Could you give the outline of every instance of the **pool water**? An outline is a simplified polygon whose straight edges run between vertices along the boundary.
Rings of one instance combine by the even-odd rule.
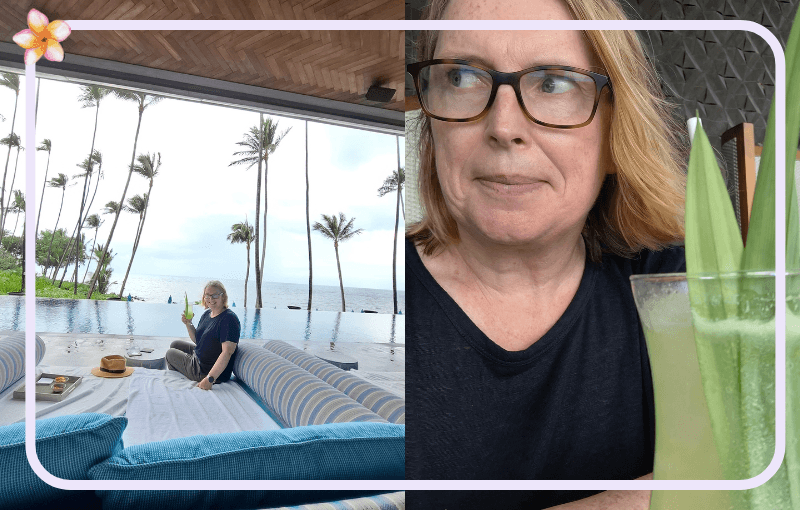
[[[405,343],[405,316],[401,315],[278,309],[248,309],[238,307],[230,309],[240,318],[242,339],[270,339],[339,342],[382,343]],[[36,332],[59,333],[89,333],[152,336],[187,336],[186,328],[181,321],[183,306],[119,301],[103,301],[36,298]],[[0,329],[23,330],[25,325],[25,312],[24,297],[0,296]],[[196,316],[193,321],[196,325],[204,309],[200,306],[194,306]]]

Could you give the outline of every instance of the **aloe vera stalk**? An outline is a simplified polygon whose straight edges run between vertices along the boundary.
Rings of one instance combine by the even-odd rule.
[[[194,315],[192,307],[189,304],[188,300],[188,296],[185,292],[185,310],[184,314],[188,320],[192,320],[192,319]]]
[[[769,116],[756,185],[747,242],[741,268],[748,270],[774,269],[775,255],[775,161],[775,98],[773,98]],[[800,132],[800,81],[800,16],[798,14],[792,27],[786,50],[786,75],[787,79],[786,96],[786,187],[786,270],[800,269],[800,221],[798,217],[798,201],[794,171],[798,138]]]
[[[735,218],[735,214],[710,143],[700,123],[695,133],[689,160],[687,182],[685,220],[685,237],[687,276],[703,273],[726,273],[739,270],[743,249],[741,235]],[[693,310],[703,310],[703,315],[710,319],[720,319],[736,314],[735,296],[738,290],[735,282],[725,280],[706,285],[690,287],[690,297]]]

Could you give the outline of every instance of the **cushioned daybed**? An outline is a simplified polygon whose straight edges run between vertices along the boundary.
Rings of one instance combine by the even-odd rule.
[[[216,479],[241,480],[402,479],[404,475],[405,400],[284,343],[275,340],[261,347],[246,343],[239,344],[234,373],[237,383],[251,396],[253,402],[278,424],[270,430],[249,430],[174,438],[126,445],[125,427],[142,419],[137,410],[136,417],[87,412],[37,419],[36,446],[41,463],[55,476],[72,480],[161,480]],[[404,508],[404,494],[351,491],[65,491],[50,487],[36,477],[25,459],[24,422],[0,426],[0,469],[4,490],[0,492],[0,508],[145,508],[168,505],[170,510],[208,508],[263,508],[336,501],[335,508],[384,509]],[[0,395],[5,395],[22,382],[24,356],[24,333],[0,332]],[[125,409],[132,413],[133,400],[155,395],[145,372],[130,387]],[[44,355],[44,343],[37,337],[36,363]],[[172,374],[152,375],[169,379]]]

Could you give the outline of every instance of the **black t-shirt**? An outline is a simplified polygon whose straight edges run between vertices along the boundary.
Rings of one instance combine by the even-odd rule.
[[[654,252],[644,251],[632,260],[604,253],[601,265],[587,261],[577,293],[557,323],[526,351],[506,351],[489,339],[428,273],[411,241],[406,241],[407,356],[407,397],[406,474],[409,479],[632,479],[652,472],[654,445],[654,405],[649,360],[630,285],[629,275],[686,271],[683,247]],[[418,508],[477,508],[484,504],[498,508],[544,508],[589,496],[597,491],[563,491],[511,492],[504,494],[471,492],[419,493],[408,495]],[[424,504],[439,501],[447,504]]]
[[[213,366],[222,352],[222,343],[228,341],[238,344],[240,335],[240,322],[236,314],[228,308],[215,317],[210,316],[211,310],[207,309],[203,314],[196,329],[196,345],[195,352],[200,362],[201,367],[206,374]],[[236,350],[225,368],[215,382],[225,382],[230,378],[236,354]]]

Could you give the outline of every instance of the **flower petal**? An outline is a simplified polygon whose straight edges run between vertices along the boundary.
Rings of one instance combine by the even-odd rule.
[[[40,46],[32,49],[27,49],[25,53],[24,60],[26,65],[31,65],[36,63],[39,59],[45,52],[44,47]]]
[[[48,24],[47,29],[51,34],[53,38],[60,42],[66,39],[71,33],[71,29],[67,23],[61,20],[56,20]]]
[[[26,29],[19,32],[13,36],[13,41],[23,48],[28,49],[35,47],[40,44],[40,42],[35,34],[29,29]]]
[[[45,30],[49,22],[48,18],[44,14],[39,11],[35,9],[31,9],[28,14],[27,20],[30,28],[33,32],[37,34]]]
[[[50,61],[61,62],[64,57],[64,51],[59,42],[53,39],[49,39],[47,43],[47,49],[44,53],[45,58]]]

